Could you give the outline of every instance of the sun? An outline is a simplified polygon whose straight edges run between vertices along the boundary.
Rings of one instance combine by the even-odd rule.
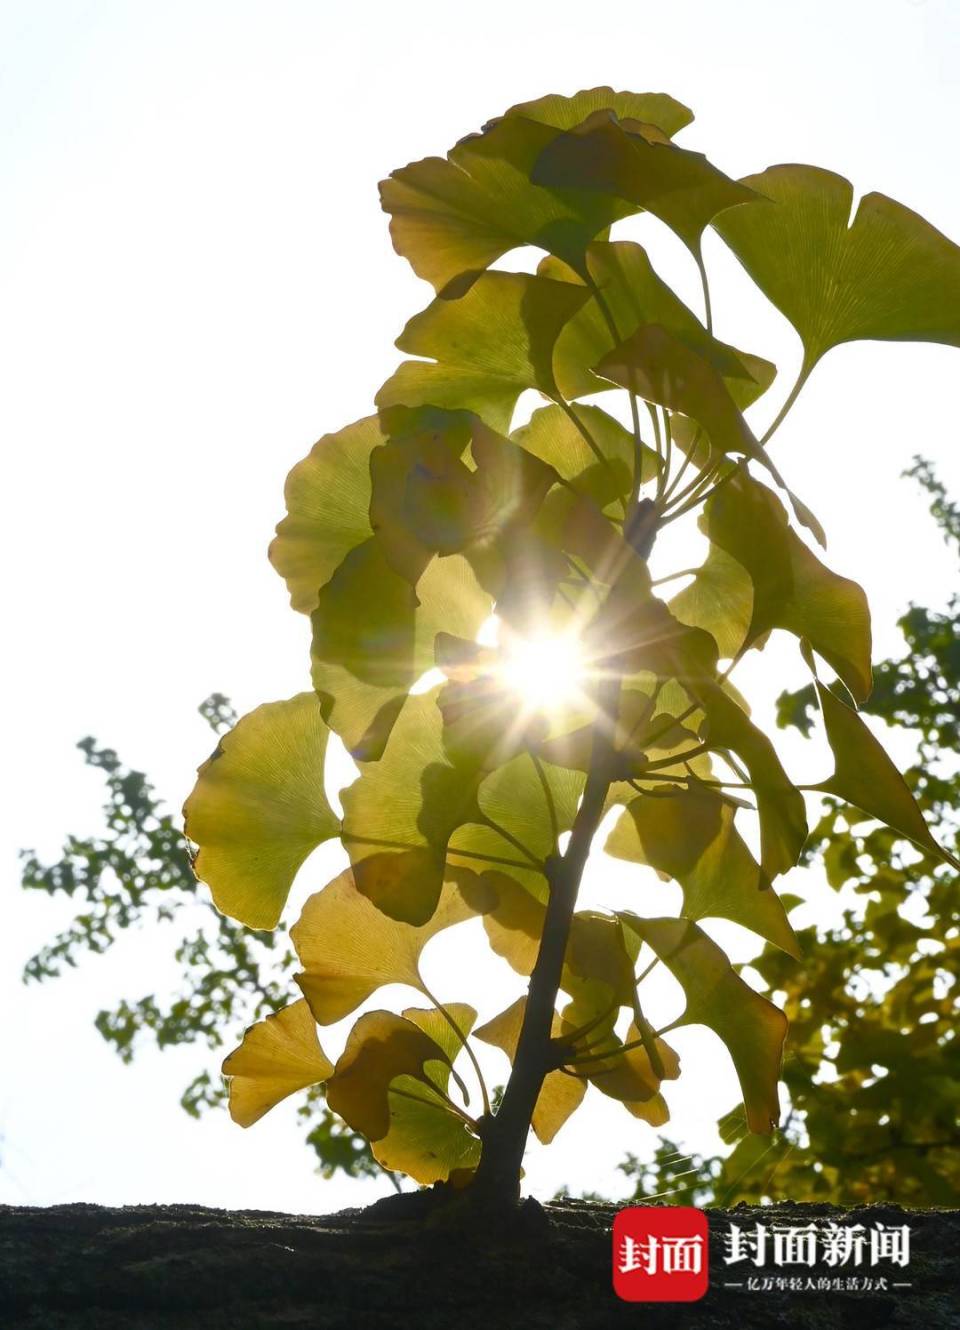
[[[504,646],[501,673],[506,686],[517,694],[527,711],[555,711],[575,703],[582,698],[586,676],[585,661],[580,644],[574,636],[567,634],[545,634],[531,638],[512,636]]]

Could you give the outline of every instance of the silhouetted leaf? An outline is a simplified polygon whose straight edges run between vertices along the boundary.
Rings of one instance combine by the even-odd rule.
[[[605,843],[606,852],[616,857],[648,864],[662,875],[678,880],[684,892],[683,917],[695,920],[706,917],[725,917],[751,930],[795,956],[799,955],[796,939],[780,899],[772,890],[735,826],[734,809],[714,791],[696,782],[658,796],[639,796],[629,804]]]
[[[754,198],[754,191],[724,175],[700,153],[695,153],[643,132],[633,132],[599,111],[582,124],[570,129],[543,148],[531,173],[534,182],[556,189],[592,191],[628,200],[637,207],[643,207],[665,222],[695,254],[699,254],[701,236],[706,226],[719,212]]]
[[[320,589],[327,583],[346,555],[370,536],[369,510],[371,493],[370,454],[384,440],[377,417],[368,417],[320,439],[308,455],[290,471],[284,488],[287,514],[277,526],[277,534],[268,551],[271,562],[286,582],[294,609],[310,614],[316,607]]]
[[[752,580],[743,565],[717,545],[711,543],[704,563],[697,569],[693,581],[668,602],[669,611],[683,623],[706,631],[715,639],[720,658],[735,658],[747,640],[753,617],[754,590]]]
[[[344,1049],[327,1084],[327,1102],[349,1125],[373,1142],[381,1141],[391,1129],[389,1093],[391,1085],[399,1077],[409,1077],[428,1089],[436,1084],[426,1070],[428,1064],[439,1063],[449,1071],[451,1059],[444,1049],[428,1034],[411,1020],[387,1011],[377,1010],[361,1016],[351,1030]]]
[[[490,272],[480,276],[467,292],[457,299],[439,298],[408,322],[396,344],[401,350],[433,360],[406,360],[376,394],[380,408],[397,405],[418,406],[424,404],[473,411],[495,429],[506,433],[519,394],[534,387],[549,397],[557,397],[552,365],[554,345],[561,328],[588,298],[588,292],[580,286],[525,274]]]
[[[449,838],[458,827],[477,816],[476,792],[481,777],[475,766],[454,766],[447,760],[436,690],[408,698],[380,760],[361,764],[361,777],[343,792],[343,838],[351,859],[357,888],[389,917],[419,927],[430,921],[439,901]]]
[[[356,757],[373,761],[382,751],[411,686],[434,666],[434,643],[437,631],[446,630],[472,639],[492,611],[492,598],[480,586],[468,562],[459,555],[432,560],[414,588],[389,565],[380,540],[372,537],[350,553],[321,593],[313,618],[312,678],[329,724]]]
[[[550,1143],[564,1124],[580,1105],[586,1092],[586,1082],[557,1071],[550,1071],[545,1078],[533,1112],[531,1124],[538,1139],[545,1144]],[[504,1052],[513,1065],[526,1008],[527,998],[523,996],[476,1031],[476,1037]],[[559,1015],[554,1013],[551,1030],[552,1037],[559,1037],[563,1023]]]
[[[669,918],[643,919],[622,913],[621,917],[652,949],[683,987],[688,1003],[678,1025],[703,1024],[717,1033],[729,1049],[739,1078],[750,1130],[768,1134],[777,1124],[780,1112],[777,1087],[787,1022],[781,1010],[748,986],[737,974],[720,948],[693,922]]]
[[[559,333],[554,358],[556,380],[562,394],[568,398],[610,389],[610,381],[592,372],[599,361],[644,325],[659,325],[670,332],[717,371],[734,401],[742,408],[752,402],[772,383],[777,368],[766,360],[740,352],[711,336],[696,315],[683,303],[653,269],[645,249],[634,242],[595,242],[586,253],[589,278],[600,294],[577,311]],[[538,269],[543,275],[569,281],[582,281],[573,270],[554,259],[545,259]]]
[[[845,800],[903,834],[923,849],[960,869],[960,864],[935,841],[914,798],[900,773],[860,716],[817,681],[816,685],[828,741],[835,759],[835,769],[832,776],[817,787]]]
[[[419,958],[428,941],[443,930],[472,918],[493,904],[496,896],[472,875],[444,885],[436,909],[426,925],[415,927],[387,916],[358,890],[348,869],[308,899],[290,936],[304,971],[294,976],[318,1024],[329,1025],[345,1017],[384,984],[405,984],[427,995],[419,971]]]
[[[275,928],[297,871],[312,850],[339,831],[339,821],[324,797],[324,765],[328,733],[316,695],[305,692],[287,701],[264,704],[241,719],[221,740],[212,757],[199,768],[197,782],[184,807],[186,836],[199,847],[194,864],[197,876],[209,886],[218,909],[252,928]]]
[[[712,540],[745,567],[754,585],[753,612],[746,641],[752,642],[776,626],[807,639],[813,648],[835,669],[857,700],[864,701],[871,688],[871,640],[869,610],[862,587],[826,568],[790,528],[784,507],[771,491],[741,471],[710,498],[700,524]]]
[[[239,1047],[223,1061],[223,1074],[229,1078],[229,1108],[232,1119],[244,1128],[252,1125],[277,1103],[296,1091],[326,1080],[333,1071],[333,1065],[322,1051],[317,1037],[315,1021],[306,1002],[299,1000],[248,1028]]]
[[[428,1084],[414,1076],[401,1075],[392,1082],[388,1099],[390,1126],[386,1135],[372,1143],[373,1154],[383,1167],[405,1173],[423,1186],[447,1180],[454,1171],[475,1169],[480,1155],[480,1141],[463,1120],[451,1110],[439,1093]],[[446,1055],[452,1064],[463,1045],[442,1011],[407,1008],[402,1016],[421,1029]],[[446,1009],[464,1035],[469,1034],[477,1014],[469,1005],[450,1003]],[[430,1082],[447,1092],[451,1068],[441,1063],[431,1063]]]
[[[512,106],[505,114],[520,116],[564,130],[577,126],[598,111],[607,111],[623,122],[636,122],[644,126],[655,126],[670,138],[693,121],[693,113],[685,106],[666,94],[650,93],[617,92],[607,85],[577,92],[571,96],[552,94]]]

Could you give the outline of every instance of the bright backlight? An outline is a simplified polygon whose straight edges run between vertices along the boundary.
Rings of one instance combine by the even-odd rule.
[[[581,694],[584,680],[584,661],[578,642],[571,637],[558,635],[527,639],[516,638],[507,647],[502,668],[503,676],[507,686],[519,694],[525,706],[532,711],[554,709],[575,702]]]

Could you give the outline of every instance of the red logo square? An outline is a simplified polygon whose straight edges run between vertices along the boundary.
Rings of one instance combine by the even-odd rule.
[[[690,1302],[702,1298],[708,1289],[708,1221],[704,1212],[692,1207],[665,1206],[661,1207],[632,1207],[621,1210],[615,1216],[613,1228],[613,1285],[617,1296],[626,1301]]]

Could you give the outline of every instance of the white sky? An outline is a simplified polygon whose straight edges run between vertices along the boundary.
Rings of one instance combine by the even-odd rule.
[[[0,1201],[175,1201],[320,1212],[370,1200],[383,1186],[317,1181],[287,1105],[246,1134],[221,1117],[195,1125],[177,1107],[182,1086],[207,1059],[201,1051],[147,1052],[125,1069],[91,1027],[97,1009],[176,982],[165,936],[141,935],[57,983],[20,988],[22,962],[70,916],[66,905],[20,894],[15,853],[23,845],[54,857],[64,833],[96,830],[102,785],[73,747],[90,732],[152,776],[169,804],[179,806],[212,739],[194,708],[214,688],[227,692],[241,710],[307,687],[307,631],[265,558],[287,471],[319,436],[369,412],[374,391],[399,359],[392,340],[431,294],[391,249],[375,186],[393,167],[444,149],[516,100],[598,84],[671,92],[699,115],[681,139],[736,176],[781,161],[813,161],[899,199],[960,239],[955,133],[960,111],[960,10],[948,0],[621,3],[378,4],[293,3],[4,0],[0,5],[0,366],[0,422],[8,462],[0,516],[7,613],[3,852],[4,927],[0,939]],[[776,459],[831,533],[830,563],[867,587],[881,654],[898,648],[894,619],[911,598],[935,605],[948,595],[955,570],[902,469],[919,449],[935,459],[945,482],[960,493],[953,387],[958,363],[949,348],[861,345],[832,352],[777,439]],[[527,1185],[546,1198],[559,1184],[623,1192],[615,1166],[627,1150],[651,1155],[655,1135],[597,1094],[548,1151],[531,1150]],[[796,339],[711,236],[707,244],[719,336],[778,361],[784,392],[799,361]],[[670,1130],[691,1148],[712,1149],[714,1120],[736,1097],[731,1068],[710,1037],[687,1030],[675,1042],[687,1059]],[[444,997],[470,997],[450,980],[466,972],[490,1015],[519,991],[499,964],[474,961],[468,927],[428,960]],[[634,870],[599,860],[591,865],[585,898],[592,903],[672,905],[673,897]],[[774,644],[756,671],[760,718],[776,692],[803,679],[792,650]],[[675,243],[651,230],[658,262],[692,302],[697,288]],[[307,866],[296,895],[321,886],[339,860],[330,847]],[[809,751],[789,740],[783,750],[809,769]]]

